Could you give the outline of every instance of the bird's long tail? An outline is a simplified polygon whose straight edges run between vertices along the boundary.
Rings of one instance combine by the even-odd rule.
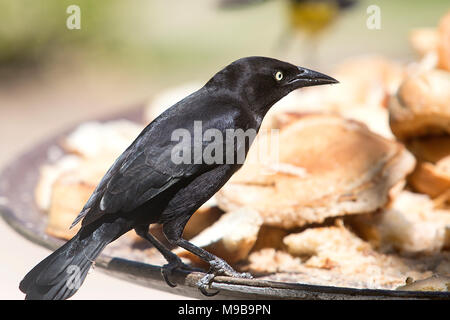
[[[101,253],[105,246],[115,238],[116,234],[106,233],[101,228],[84,237],[81,231],[77,233],[74,237],[34,267],[24,278],[21,282],[19,287],[22,292],[26,293],[26,299],[62,300],[71,297],[79,289],[96,257]]]

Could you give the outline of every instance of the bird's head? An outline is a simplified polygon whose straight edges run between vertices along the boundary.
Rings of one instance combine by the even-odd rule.
[[[248,103],[248,107],[262,116],[269,110],[271,106],[283,97],[294,90],[305,87],[328,84],[339,83],[336,79],[321,73],[272,58],[256,57],[248,57],[237,60],[229,65],[219,72],[208,82],[206,86],[212,87],[216,90],[221,90],[228,91],[233,95],[242,96]]]

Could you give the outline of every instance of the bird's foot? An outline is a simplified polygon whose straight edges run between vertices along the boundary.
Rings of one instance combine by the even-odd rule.
[[[188,271],[203,271],[203,270],[192,267],[182,262],[182,261],[179,257],[175,255],[175,256],[171,257],[169,263],[162,266],[161,271],[161,273],[163,277],[167,284],[171,287],[175,287],[178,285],[174,283],[169,279],[175,269],[182,269]]]
[[[208,273],[204,277],[199,280],[197,284],[200,291],[206,296],[213,296],[219,293],[219,290],[211,293],[206,290],[210,288],[210,285],[214,278],[219,275],[223,275],[231,277],[239,278],[243,278],[250,279],[254,277],[249,273],[240,273],[234,270],[230,265],[220,258],[217,258],[209,262],[210,264],[210,269]]]

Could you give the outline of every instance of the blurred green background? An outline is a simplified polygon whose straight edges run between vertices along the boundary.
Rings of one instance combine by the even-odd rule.
[[[0,0],[0,65],[3,69],[39,67],[44,68],[50,64],[59,63],[118,69],[145,77],[152,76],[161,86],[177,83],[193,78],[201,79],[212,74],[222,66],[239,57],[251,55],[263,55],[294,59],[296,63],[301,63],[309,46],[315,46],[310,41],[290,38],[288,42],[282,41],[288,28],[286,10],[286,1],[274,0],[255,5],[229,9],[220,9],[216,1],[194,0],[185,1],[173,0],[90,0]],[[343,14],[321,37],[315,55],[314,64],[333,64],[347,57],[363,53],[381,53],[397,59],[411,59],[407,36],[411,28],[425,26],[435,26],[440,18],[450,7],[449,0],[392,0],[376,1],[359,1],[357,5]],[[67,30],[66,25],[66,7],[76,3],[81,9],[81,30]],[[367,6],[377,4],[381,8],[382,30],[369,30],[366,26]]]

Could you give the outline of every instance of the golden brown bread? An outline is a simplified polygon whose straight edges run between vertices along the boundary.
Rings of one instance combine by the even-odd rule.
[[[406,143],[408,150],[412,152],[418,161],[436,163],[442,159],[450,155],[450,135],[445,135],[441,136],[432,136],[416,138],[411,140]]]
[[[346,220],[358,234],[364,239],[370,242],[375,248],[386,252],[395,250],[402,253],[424,253],[429,254],[438,252],[450,246],[448,235],[450,224],[450,210],[438,210],[434,208],[434,203],[428,196],[409,192],[403,190],[394,200],[389,207],[375,214],[362,215],[350,217]]]
[[[443,198],[450,190],[450,135],[434,136],[416,138],[408,141],[407,146],[410,151],[415,155],[418,161],[417,165],[413,173],[409,176],[408,180],[410,184],[415,190],[428,195],[434,198],[443,197],[439,200],[443,203],[447,200]],[[447,199],[450,199],[450,195],[446,195]]]
[[[260,158],[258,154],[260,140],[255,142],[244,165],[216,195],[219,207],[226,211],[234,210],[243,206],[248,206],[260,212],[265,224],[285,228],[290,228],[307,224],[322,222],[325,218],[358,213],[371,212],[387,203],[389,190],[406,176],[414,168],[414,158],[401,144],[383,138],[371,132],[363,124],[329,115],[307,115],[281,129],[278,142],[272,145],[279,150],[271,150]]]
[[[48,213],[48,222],[46,230],[48,234],[59,238],[68,239],[74,236],[79,229],[80,224],[71,229],[68,229],[88,199],[98,183],[109,167],[108,161],[82,161],[76,168],[64,173],[58,177],[53,185],[52,190],[50,205]]]
[[[246,264],[241,269],[261,275],[267,274],[262,279],[324,285],[363,288],[377,288],[394,289],[403,284],[408,277],[419,280],[432,276],[432,267],[449,261],[447,256],[435,257],[429,261],[411,260],[394,255],[383,254],[374,250],[368,243],[363,241],[339,222],[334,226],[310,228],[298,233],[292,233],[284,238],[284,242],[287,247],[288,252],[271,248],[265,248],[251,253]]]
[[[293,92],[276,103],[267,114],[263,122],[262,129],[278,128],[278,117],[286,113],[326,113],[338,115],[365,123],[371,130],[387,138],[394,138],[389,126],[388,115],[386,108],[389,95],[395,93],[405,74],[405,66],[379,56],[364,56],[352,58],[340,64],[331,74],[341,83],[331,86],[312,87]]]
[[[95,122],[86,122],[79,126],[62,140],[62,145],[66,152],[70,153],[52,164],[43,166],[41,170],[41,175],[35,192],[38,205],[42,210],[48,212],[48,225],[46,231],[49,234],[60,238],[69,239],[78,231],[79,225],[69,230],[69,227],[78,214],[101,179],[118,155],[125,150],[142,129],[142,125],[126,120],[118,120],[103,123]]]
[[[196,236],[190,240],[190,242],[222,258],[231,264],[235,263],[247,257],[250,251],[255,244],[262,220],[257,211],[249,208],[242,208],[235,211],[228,212],[224,214],[213,224],[205,229]],[[201,265],[206,263],[190,252],[178,247],[174,252],[181,257],[188,258],[195,263]]]
[[[396,95],[391,99],[389,107],[390,117],[390,124],[392,131],[399,140],[406,140],[415,137],[421,136],[443,134],[450,134],[450,72],[439,70],[431,70],[408,77],[401,85]]]
[[[449,160],[450,156],[437,162],[437,164],[433,164],[429,162],[420,162],[417,166],[413,173],[409,176],[408,180],[412,187],[419,192],[424,193],[434,198],[445,195],[450,188],[450,169],[448,165]]]
[[[35,189],[35,201],[39,209],[46,212],[50,207],[52,195],[53,186],[55,182],[63,173],[71,170],[75,168],[80,164],[81,158],[77,156],[73,155],[65,155],[57,161],[51,164],[46,164],[41,167],[39,171],[39,180]]]
[[[257,240],[252,249],[252,251],[258,251],[265,248],[284,249],[285,247],[283,242],[283,238],[288,234],[288,231],[282,228],[262,225],[257,236]]]
[[[143,128],[143,126],[134,122],[123,119],[101,123],[93,121],[84,123],[79,126],[66,137],[62,140],[62,145],[66,152],[79,155],[84,158],[94,158],[99,156],[104,159],[108,158],[112,160],[110,164],[124,151],[139,134]]]
[[[335,71],[337,75],[351,78],[354,86],[352,90],[353,94],[360,97],[356,104],[363,105],[384,105],[384,101],[386,94],[390,94],[396,91],[405,74],[405,70],[402,64],[377,55],[369,55],[365,56],[355,57],[339,64]]]
[[[183,232],[183,238],[188,239],[188,240],[196,236],[208,227],[218,220],[223,213],[217,206],[210,205],[206,203],[198,209],[191,217],[187,223]]]

